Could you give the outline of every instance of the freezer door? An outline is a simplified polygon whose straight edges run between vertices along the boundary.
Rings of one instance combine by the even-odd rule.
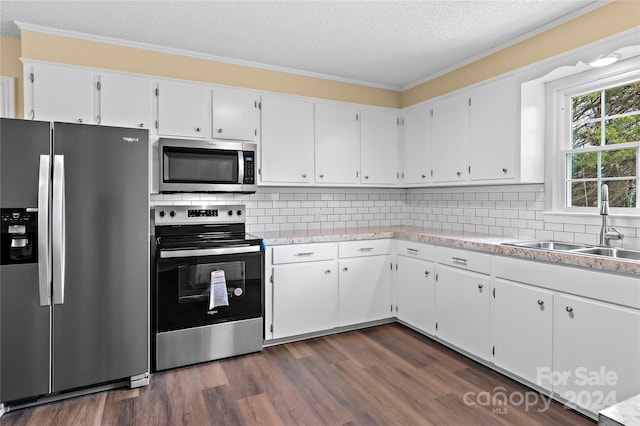
[[[50,308],[47,304],[48,294],[41,298],[39,292],[39,263],[0,265],[0,402],[3,403],[44,394],[50,391]],[[38,199],[40,156],[48,157],[50,153],[50,123],[7,119],[2,118],[0,122],[0,208],[38,208]],[[38,243],[46,241],[43,235],[38,235]],[[45,306],[41,306],[41,300],[45,300]]]
[[[126,378],[149,371],[148,358],[149,245],[148,134],[146,130],[70,124],[54,123],[54,152],[56,158],[64,157],[64,161],[54,162],[54,178],[56,174],[55,166],[63,163],[64,211],[62,229],[64,240],[64,298],[58,296],[54,287],[53,391],[62,391]],[[52,218],[53,228],[60,219],[59,212],[54,209]],[[53,282],[61,272],[54,261]],[[59,242],[52,240],[52,247],[59,247]],[[57,183],[54,187],[54,206],[56,198]]]

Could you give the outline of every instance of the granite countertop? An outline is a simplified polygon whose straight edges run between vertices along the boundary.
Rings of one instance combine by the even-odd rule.
[[[495,236],[484,234],[451,231],[403,226],[392,227],[340,229],[336,230],[283,231],[275,232],[261,232],[253,233],[263,238],[266,246],[312,243],[352,241],[378,239],[396,239],[420,242],[435,245],[478,251],[487,253],[581,267],[604,271],[640,275],[640,261],[630,260],[546,250],[524,248],[504,245],[502,243],[527,240],[522,238]]]
[[[636,425],[640,425],[640,395],[637,395],[601,411],[600,412],[598,425],[603,426]]]

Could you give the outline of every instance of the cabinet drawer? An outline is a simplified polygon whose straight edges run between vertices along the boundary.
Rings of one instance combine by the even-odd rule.
[[[395,241],[396,247],[396,254],[400,255],[424,260],[433,261],[434,259],[435,247],[430,245],[416,242],[397,240]]]
[[[296,244],[281,246],[277,246],[273,247],[273,264],[294,263],[328,260],[332,260],[337,258],[337,244],[333,243],[322,243],[318,244]]]
[[[471,251],[454,249],[446,247],[440,247],[435,251],[436,259],[438,263],[465,269],[486,274],[491,274],[491,255]]]
[[[342,242],[338,243],[338,251],[340,259],[341,258],[368,256],[383,255],[389,254],[391,250],[391,240],[382,239],[380,240],[372,240],[356,241]]]

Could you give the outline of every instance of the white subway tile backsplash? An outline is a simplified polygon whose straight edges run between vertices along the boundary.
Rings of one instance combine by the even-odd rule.
[[[348,228],[405,225],[527,239],[551,239],[596,244],[601,226],[590,224],[554,222],[545,217],[544,193],[542,184],[533,188],[530,184],[520,191],[518,187],[505,185],[488,188],[458,188],[384,189],[363,188],[359,190],[348,188],[327,189],[311,188],[306,192],[300,188],[260,188],[256,194],[151,194],[150,199],[152,205],[173,204],[198,205],[243,203],[246,207],[248,232],[302,230],[316,229],[340,231]],[[616,226],[625,235],[623,246],[633,248],[640,248],[640,228]]]

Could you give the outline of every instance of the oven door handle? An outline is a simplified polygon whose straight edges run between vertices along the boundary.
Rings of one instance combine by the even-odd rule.
[[[181,258],[203,256],[250,253],[259,252],[262,248],[258,245],[253,245],[249,246],[243,245],[241,246],[231,246],[218,248],[196,249],[174,250],[160,250],[160,258]]]

